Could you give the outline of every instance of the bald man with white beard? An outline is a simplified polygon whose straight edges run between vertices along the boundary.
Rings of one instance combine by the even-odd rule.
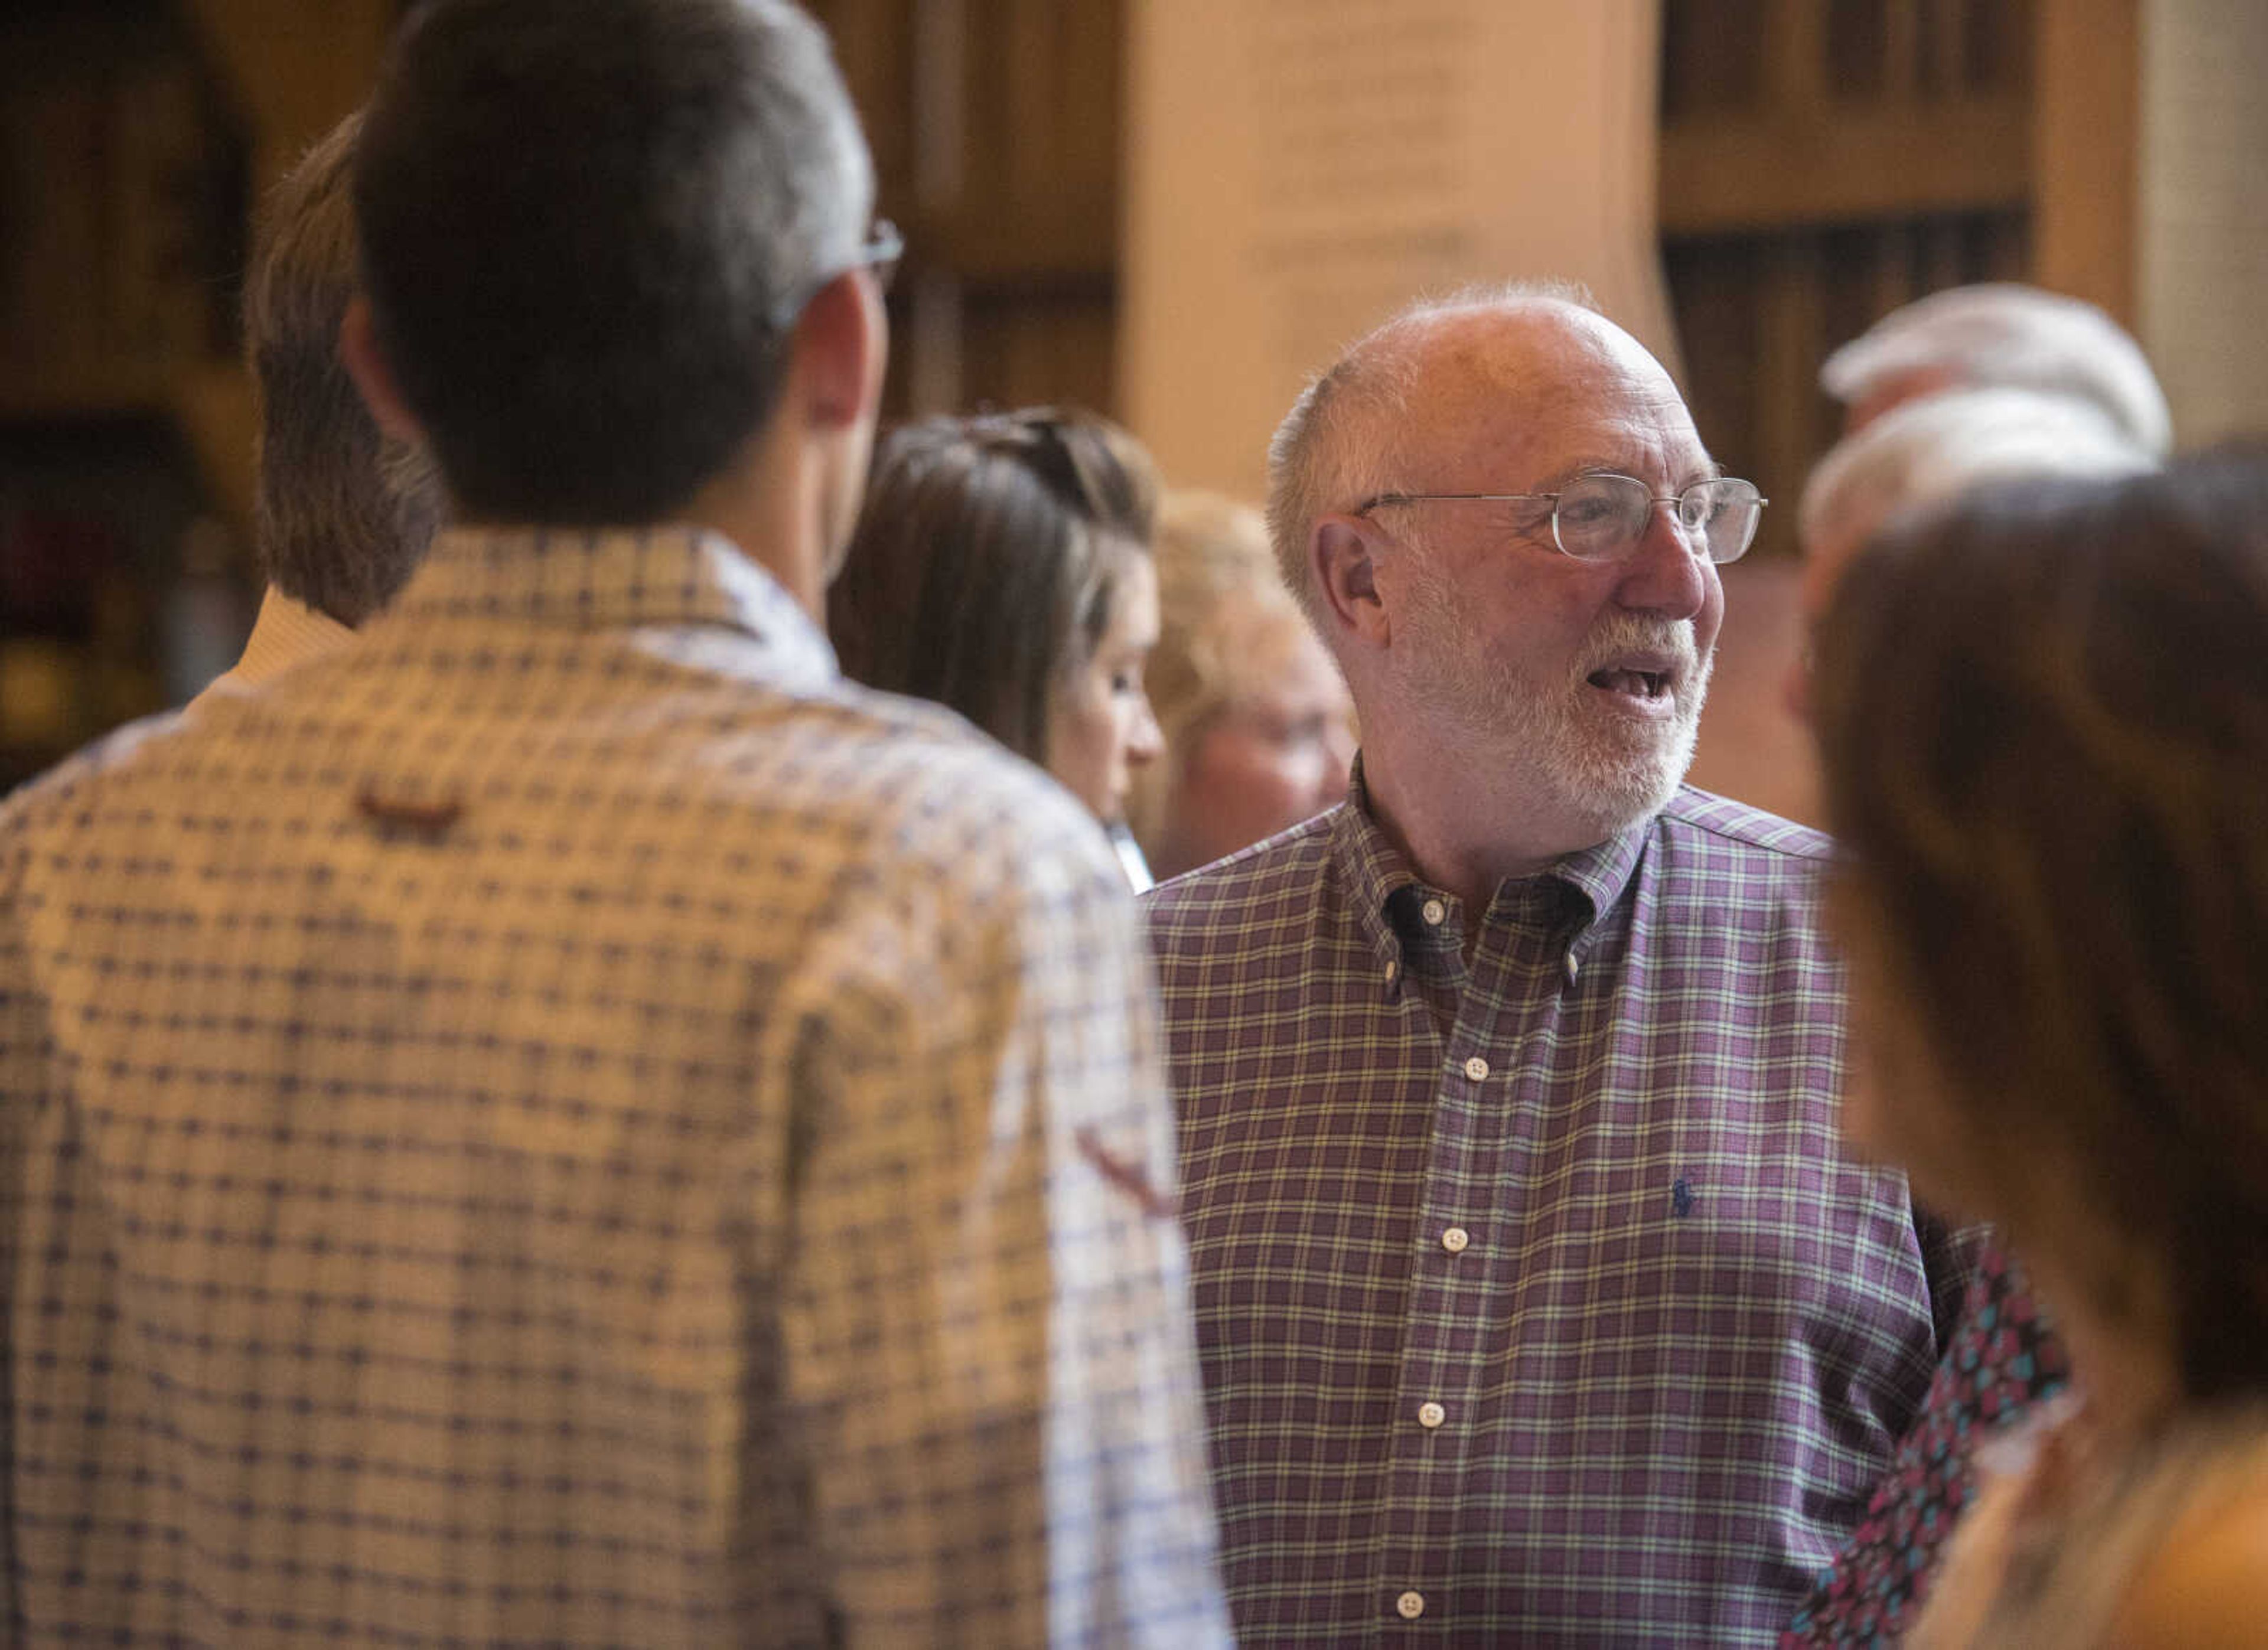
[[[1147,903],[1167,1014],[1227,1578],[1241,1643],[1769,1644],[1845,1534],[1926,1387],[1962,1268],[1896,1175],[1849,1161],[1839,1143],[1844,985],[1817,921],[1825,841],[1806,829],[1683,786],[1724,609],[1718,567],[1747,549],[1764,501],[1712,461],[1668,375],[1633,338],[1562,291],[1500,288],[1410,310],[1353,346],[1294,405],[1271,450],[1270,527],[1284,573],[1351,685],[1364,738],[1348,801],[1328,814],[1160,889]]]

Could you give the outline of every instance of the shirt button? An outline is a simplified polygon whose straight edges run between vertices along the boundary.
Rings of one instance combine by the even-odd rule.
[[[1405,1620],[1415,1620],[1422,1615],[1425,1607],[1425,1601],[1422,1593],[1413,1590],[1406,1590],[1400,1595],[1395,1602],[1396,1612]]]
[[[1397,980],[1400,970],[1398,960],[1389,959],[1385,965],[1384,976],[1387,983],[1391,985]]]
[[[1575,955],[1571,952],[1566,955],[1565,962],[1565,974],[1567,983],[1572,985],[1577,982],[1580,970],[1580,965]]]
[[[1440,1403],[1429,1401],[1420,1405],[1418,1411],[1418,1418],[1421,1426],[1430,1430],[1438,1428],[1446,1421],[1446,1410]]]
[[[1468,1247],[1470,1241],[1469,1232],[1462,1226],[1452,1226],[1445,1229],[1440,1237],[1441,1246],[1451,1254],[1462,1254]]]
[[[1465,1075],[1476,1081],[1484,1080],[1490,1074],[1491,1068],[1485,1059],[1476,1055],[1469,1058],[1464,1064]]]
[[[1447,911],[1444,903],[1437,898],[1428,898],[1421,907],[1421,915],[1425,924],[1432,926],[1438,926],[1446,919]]]

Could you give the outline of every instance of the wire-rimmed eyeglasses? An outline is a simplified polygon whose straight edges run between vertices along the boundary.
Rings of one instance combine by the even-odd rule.
[[[1352,513],[1359,518],[1384,506],[1439,501],[1550,502],[1552,538],[1560,551],[1580,561],[1612,563],[1631,556],[1643,540],[1655,504],[1668,504],[1680,531],[1713,563],[1722,565],[1738,560],[1752,544],[1767,499],[1747,480],[1725,477],[1699,482],[1674,495],[1656,495],[1644,480],[1601,471],[1582,476],[1556,492],[1507,494],[1381,493],[1366,500]]]
[[[879,291],[887,296],[906,247],[902,233],[889,219],[876,218],[858,252],[842,265],[828,269],[802,284],[773,311],[770,318],[770,331],[781,335],[792,329],[806,306],[829,283],[852,269],[865,269],[872,272]]]

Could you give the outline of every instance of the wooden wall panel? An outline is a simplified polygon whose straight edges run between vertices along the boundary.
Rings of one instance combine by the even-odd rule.
[[[2039,84],[2032,144],[2036,172],[2036,222],[2037,280],[2097,304],[2131,328],[2136,319],[2140,27],[2139,0],[2045,0],[2039,34]]]
[[[2033,195],[2033,8],[2021,0],[1665,0],[1660,210],[1664,259],[1687,358],[1688,394],[1705,438],[1728,465],[1754,477],[1776,501],[1753,554],[1767,557],[1793,550],[1795,506],[1808,470],[1839,432],[1839,412],[1816,387],[1817,367],[1829,351],[1889,311],[1929,291],[1976,280],[2026,277]]]

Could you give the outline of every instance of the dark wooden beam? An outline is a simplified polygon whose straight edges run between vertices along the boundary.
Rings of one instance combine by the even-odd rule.
[[[1717,234],[2022,205],[2030,195],[2031,114],[2028,98],[1998,93],[1932,105],[1905,104],[1839,108],[1830,117],[1776,113],[1697,118],[1661,132],[1659,180],[1660,221],[1664,236]]]

